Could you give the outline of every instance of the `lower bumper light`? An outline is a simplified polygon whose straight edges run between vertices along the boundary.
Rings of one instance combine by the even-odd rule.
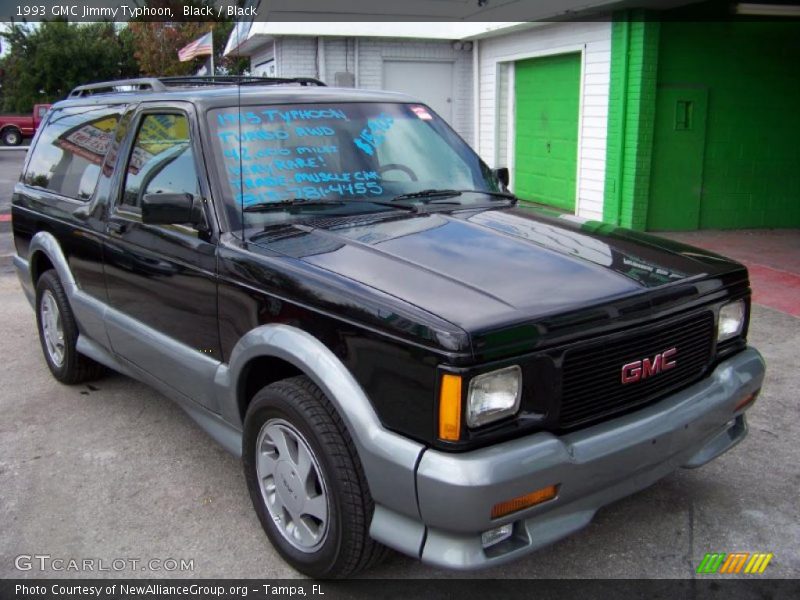
[[[481,538],[483,548],[486,549],[499,543],[511,537],[513,530],[513,524],[507,524],[502,526],[483,532]]]
[[[744,397],[738,401],[733,410],[734,413],[739,411],[746,407],[755,401],[760,391],[761,390],[756,391]]]
[[[511,513],[519,511],[555,498],[558,492],[558,485],[552,485],[547,487],[513,499],[494,505],[491,512],[491,519],[499,518]]]

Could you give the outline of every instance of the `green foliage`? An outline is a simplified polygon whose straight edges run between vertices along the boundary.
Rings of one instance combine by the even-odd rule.
[[[234,21],[223,14],[218,16],[216,4],[210,0],[148,0],[143,4],[154,7],[170,7],[176,20],[171,22],[149,22],[142,20],[130,23],[130,28],[134,44],[134,53],[142,74],[149,76],[169,76],[194,74],[207,62],[208,57],[204,56],[185,62],[179,62],[177,51],[213,29],[213,43],[215,70],[221,74],[242,72],[247,66],[247,60],[231,57],[222,57],[228,37],[234,26]],[[208,6],[212,8],[211,17],[183,16],[183,6],[191,6],[201,9]]]
[[[131,22],[129,28],[132,34],[135,58],[139,65],[142,74],[146,76],[169,76],[188,75],[196,72],[205,59],[199,58],[185,62],[180,62],[178,58],[178,51],[196,39],[207,33],[211,25],[207,23],[199,22],[168,23],[160,22]]]
[[[56,20],[41,23],[37,29],[25,24],[12,23],[0,34],[5,38],[8,54],[0,60],[2,72],[2,111],[8,112],[30,113],[34,103],[54,102],[65,97],[75,86],[95,81],[132,77],[138,75],[138,67],[132,57],[132,46],[129,34],[125,34],[112,23],[93,23],[79,24]]]
[[[247,71],[248,58],[223,57],[224,48],[234,25],[233,20],[212,10],[212,16],[201,21],[196,17],[183,15],[183,5],[215,6],[212,0],[133,0],[132,4],[138,6],[171,7],[176,20],[171,22],[149,22],[141,20],[122,25],[107,22],[97,23],[70,23],[65,20],[45,21],[34,27],[25,23],[9,23],[0,31],[8,53],[0,59],[0,111],[30,113],[34,104],[52,102],[62,99],[76,86],[99,81],[145,76],[186,75],[196,73],[208,58],[203,56],[183,63],[178,60],[178,50],[213,29],[215,66],[218,74],[241,73]],[[236,0],[240,6],[244,0]]]

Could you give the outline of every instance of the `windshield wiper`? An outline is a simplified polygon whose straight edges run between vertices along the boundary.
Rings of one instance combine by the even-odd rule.
[[[309,206],[313,207],[326,206],[343,206],[350,203],[363,202],[414,212],[419,212],[418,206],[408,206],[393,204],[388,201],[382,201],[370,198],[355,198],[344,200],[314,200],[306,198],[296,198],[289,200],[266,202],[260,202],[244,207],[244,212],[263,212]]]
[[[477,190],[460,190],[460,193],[470,193],[481,194],[504,199],[515,200],[519,199],[512,193],[510,192],[495,191]]]
[[[293,198],[295,199],[270,202],[261,202],[249,205],[243,208],[243,212],[261,212],[275,210],[285,209],[298,206],[317,206],[344,205],[345,202],[338,200],[312,200],[305,198]]]
[[[460,191],[452,189],[426,189],[415,192],[402,194],[393,197],[391,202],[410,199],[430,199],[442,197],[452,197],[461,195]]]
[[[517,200],[516,196],[510,192],[492,191],[469,189],[462,190],[448,189],[427,189],[416,192],[398,195],[392,198],[392,201],[415,199],[422,199],[429,203],[439,203],[436,198],[445,198],[457,196],[468,193],[482,194],[498,198],[513,200]]]

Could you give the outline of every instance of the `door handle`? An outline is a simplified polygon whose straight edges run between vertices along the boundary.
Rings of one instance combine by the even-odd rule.
[[[129,224],[123,221],[109,221],[107,224],[107,231],[120,234],[124,234],[129,228]]]

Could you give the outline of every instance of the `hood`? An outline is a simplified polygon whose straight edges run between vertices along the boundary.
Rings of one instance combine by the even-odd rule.
[[[453,324],[471,334],[496,330],[517,323],[532,323],[556,315],[566,315],[592,307],[609,306],[627,298],[652,305],[658,296],[696,296],[710,290],[695,284],[702,279],[743,270],[740,265],[713,254],[657,238],[570,216],[551,214],[527,208],[498,209],[378,216],[366,221],[363,217],[341,218],[295,225],[296,234],[269,240],[269,236],[259,236],[254,242],[396,297]]]

